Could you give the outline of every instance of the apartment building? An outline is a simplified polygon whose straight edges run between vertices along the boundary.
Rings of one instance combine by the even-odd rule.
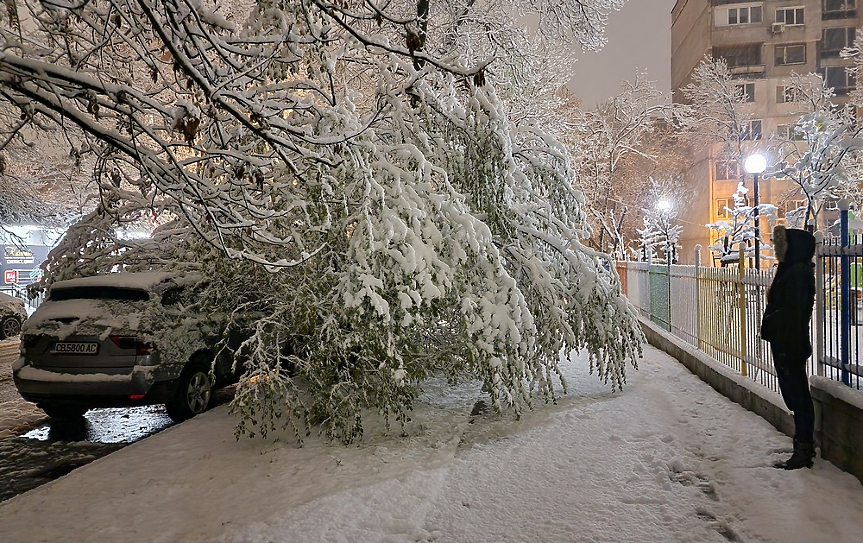
[[[847,100],[847,95],[855,86],[854,78],[845,71],[850,61],[840,57],[840,51],[853,43],[863,12],[858,13],[857,0],[769,0],[742,2],[738,0],[678,0],[672,11],[671,52],[671,86],[674,100],[681,103],[685,99],[681,90],[692,81],[693,71],[707,54],[725,59],[748,103],[750,119],[746,135],[747,153],[767,150],[767,140],[775,136],[793,137],[793,128],[799,116],[799,104],[783,83],[793,74],[819,73],[835,90],[838,103]],[[723,157],[719,145],[709,149],[695,149],[687,178],[697,189],[699,197],[681,218],[685,223],[681,238],[683,262],[692,261],[695,244],[705,246],[704,261],[710,261],[705,248],[711,243],[711,231],[702,225],[727,217],[724,206],[733,207],[732,195],[742,179],[752,195],[753,180],[738,161]],[[803,198],[789,181],[761,179],[759,183],[760,202],[776,204],[781,218],[787,210],[796,208]],[[768,232],[767,221],[761,221],[762,231]]]

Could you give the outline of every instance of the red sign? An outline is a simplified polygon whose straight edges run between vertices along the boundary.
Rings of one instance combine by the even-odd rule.
[[[6,270],[4,274],[4,280],[6,284],[18,284],[18,270]]]

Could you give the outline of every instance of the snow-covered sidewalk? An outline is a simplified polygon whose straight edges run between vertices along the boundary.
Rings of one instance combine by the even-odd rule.
[[[863,484],[819,457],[813,469],[786,472],[770,466],[790,449],[790,441],[761,418],[726,400],[664,353],[648,346],[639,370],[629,370],[627,387],[615,393],[587,373],[586,356],[574,357],[565,367],[572,389],[557,405],[539,405],[517,421],[488,414],[471,418],[470,410],[480,394],[476,385],[455,390],[432,385],[415,412],[407,437],[385,436],[379,426],[370,425],[360,446],[327,445],[313,435],[299,449],[292,443],[232,438],[233,421],[225,405],[78,469],[63,478],[5,502],[0,508],[0,539],[7,541],[433,541],[437,542],[540,541],[832,541],[859,541],[863,530]]]

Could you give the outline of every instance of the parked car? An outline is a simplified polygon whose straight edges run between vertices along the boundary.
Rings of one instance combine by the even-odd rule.
[[[14,383],[22,397],[36,404],[52,418],[65,419],[79,417],[91,408],[165,404],[168,415],[176,421],[185,420],[207,410],[213,389],[236,381],[243,370],[242,365],[234,365],[231,350],[220,347],[238,345],[243,334],[235,333],[226,338],[224,319],[195,310],[193,302],[202,282],[201,276],[156,272],[107,274],[55,282],[50,288],[47,297],[22,327],[19,359],[13,366]]]
[[[25,304],[22,300],[4,293],[0,293],[0,340],[19,335],[23,323],[28,316]]]

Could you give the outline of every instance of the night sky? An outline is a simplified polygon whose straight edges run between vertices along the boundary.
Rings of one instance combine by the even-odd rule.
[[[670,38],[671,12],[676,0],[630,0],[621,11],[611,13],[606,31],[609,42],[600,53],[580,53],[569,87],[583,99],[584,108],[592,108],[595,103],[620,92],[620,81],[633,80],[637,69],[646,69],[648,78],[655,81],[661,91],[670,93]]]

